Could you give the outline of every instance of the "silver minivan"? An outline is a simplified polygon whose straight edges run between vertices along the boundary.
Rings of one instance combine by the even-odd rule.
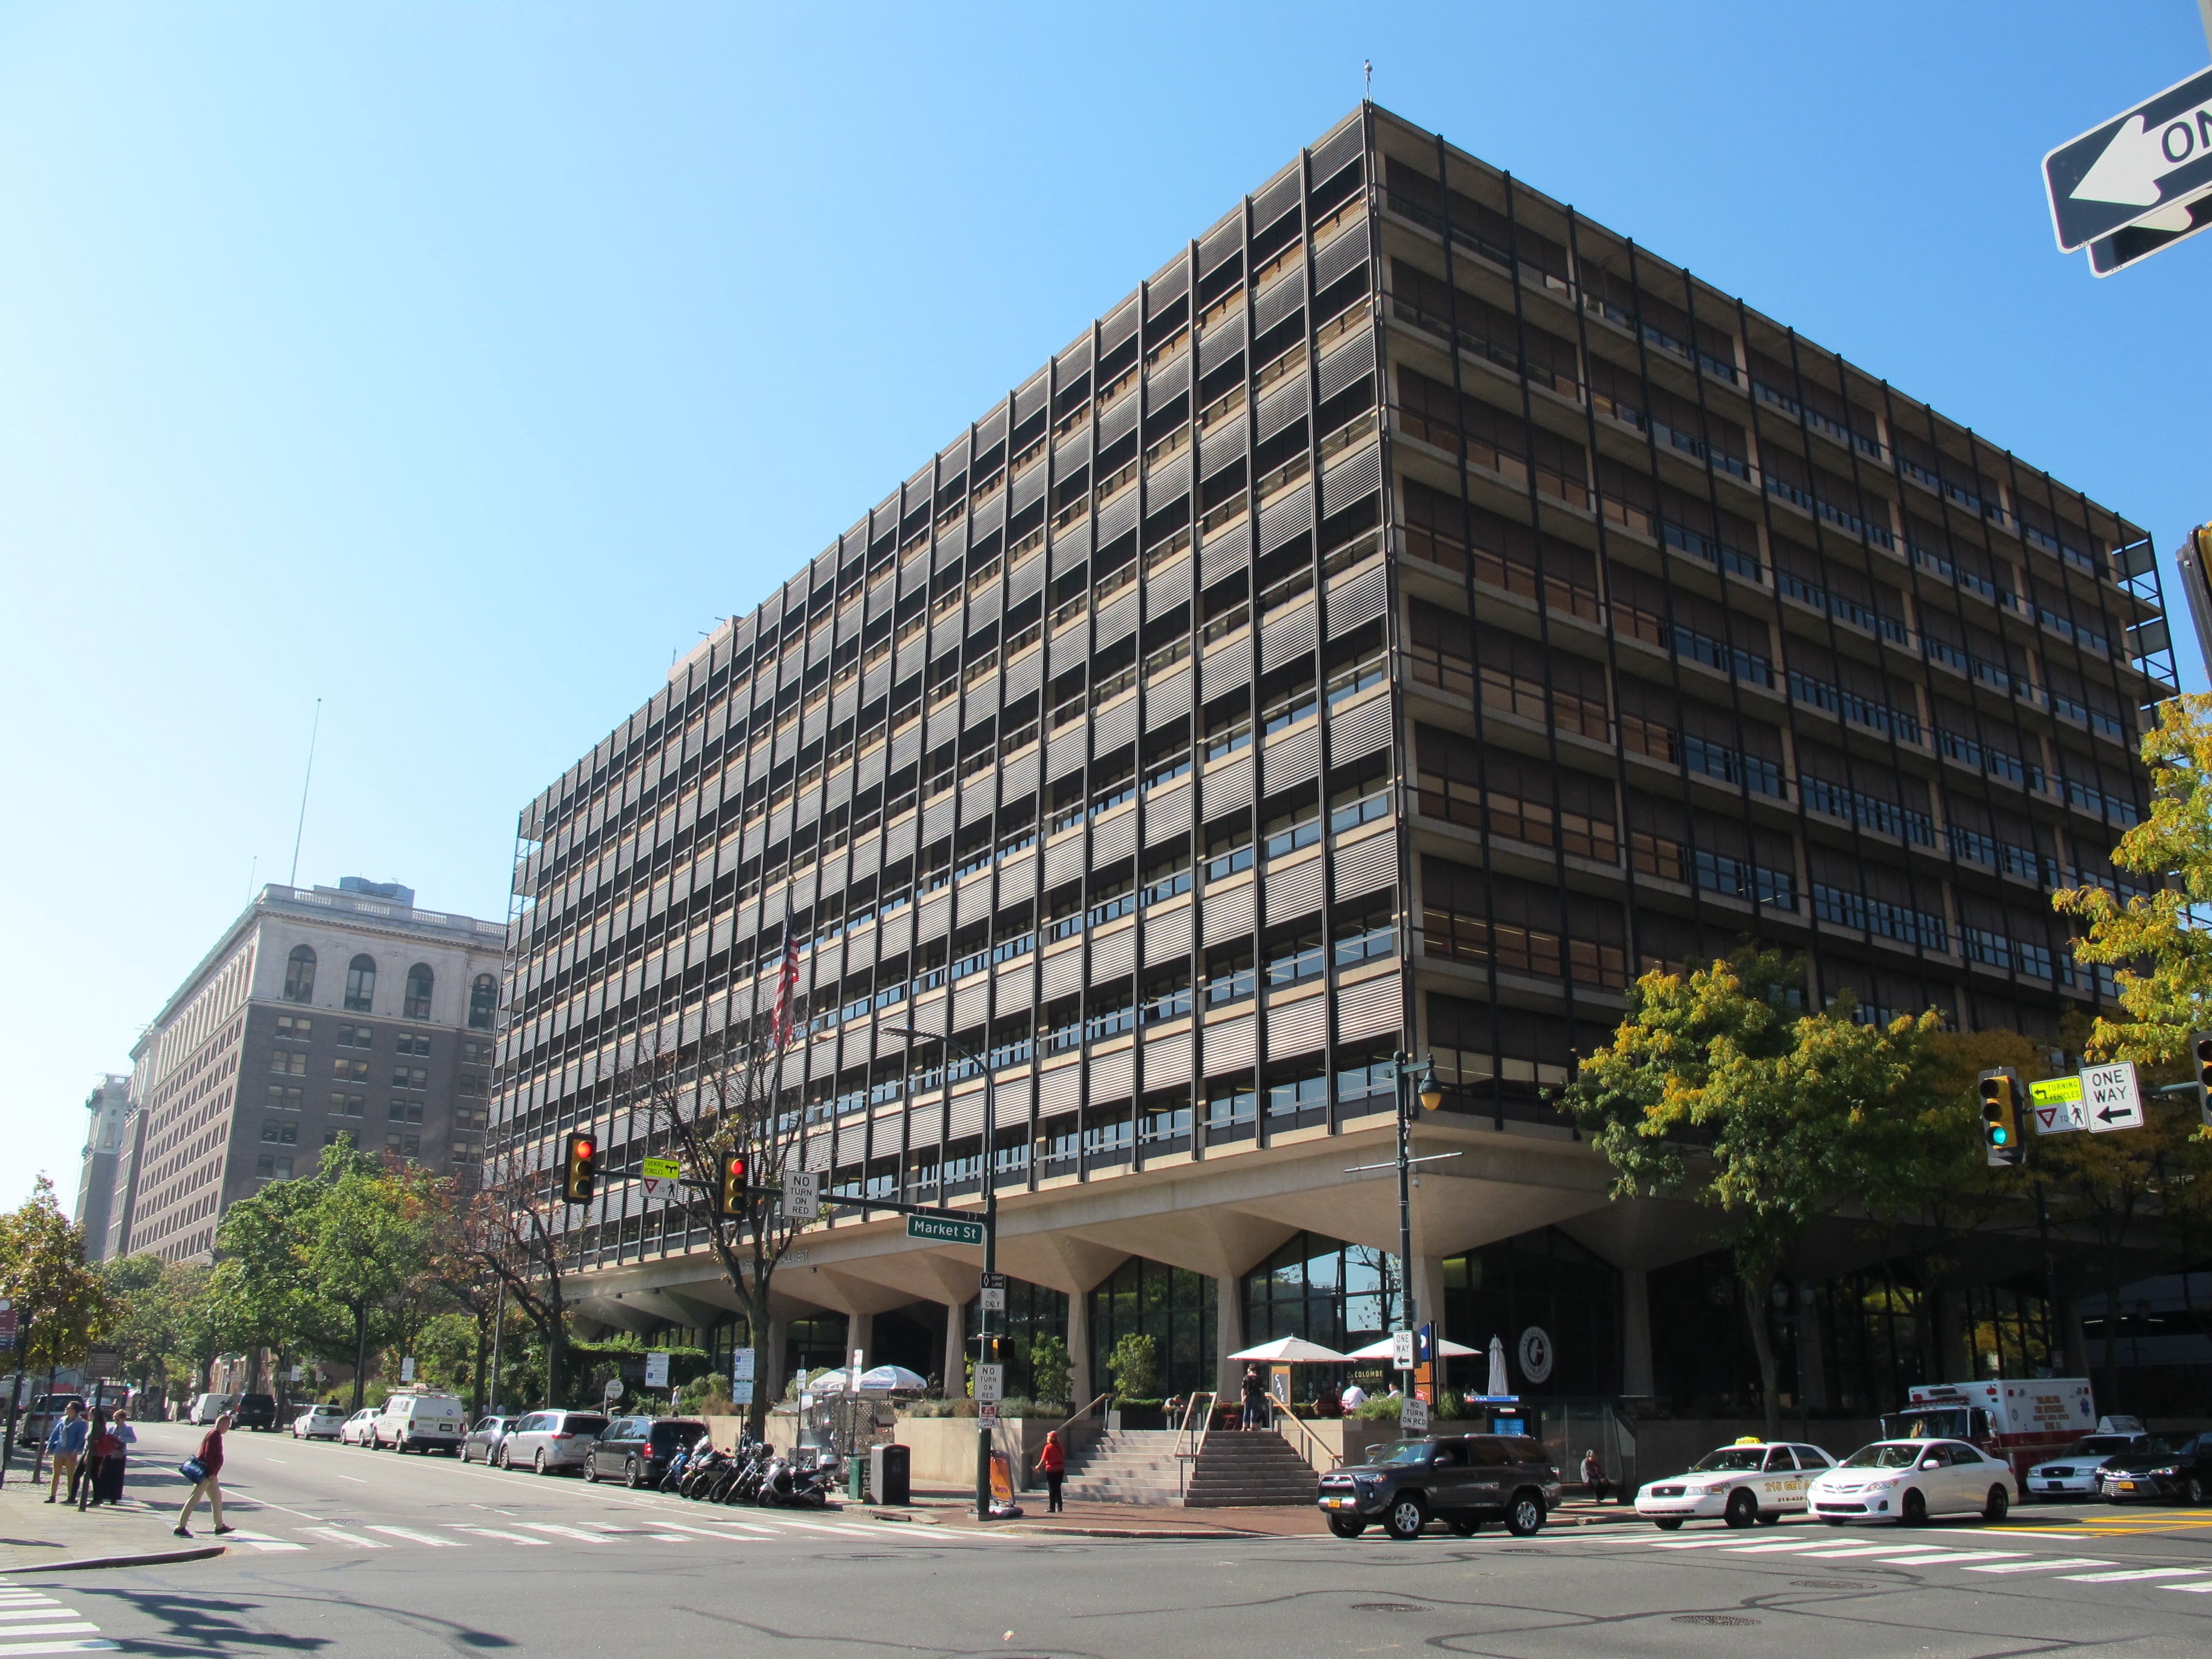
[[[593,1442],[608,1425],[609,1419],[604,1413],[561,1409],[527,1413],[514,1424],[498,1445],[497,1458],[501,1469],[526,1466],[544,1475],[563,1470],[580,1470],[587,1462]]]

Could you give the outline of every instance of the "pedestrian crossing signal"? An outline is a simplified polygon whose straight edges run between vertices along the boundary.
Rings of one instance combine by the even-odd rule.
[[[733,1155],[725,1159],[717,1198],[717,1213],[726,1218],[744,1214],[748,1163],[743,1155]]]
[[[586,1203],[594,1196],[599,1155],[595,1136],[587,1133],[572,1132],[566,1138],[562,1193],[565,1201],[573,1204]]]
[[[1983,1071],[1978,1083],[1987,1163],[1991,1167],[2014,1167],[2023,1161],[2019,1119],[2020,1087],[2017,1073],[2010,1067]]]

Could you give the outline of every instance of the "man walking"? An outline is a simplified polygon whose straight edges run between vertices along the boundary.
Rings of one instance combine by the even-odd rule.
[[[1242,1428],[1249,1431],[1262,1426],[1265,1421],[1264,1408],[1267,1395],[1265,1383],[1260,1376],[1255,1364],[1248,1364],[1242,1384]]]
[[[47,1504],[54,1503],[65,1474],[68,1480],[67,1501],[75,1503],[80,1475],[80,1462],[86,1445],[87,1425],[81,1401],[71,1398],[62,1418],[55,1423],[46,1440],[46,1449],[53,1456]]]
[[[204,1495],[208,1498],[215,1534],[222,1534],[234,1530],[223,1522],[219,1477],[223,1460],[224,1436],[233,1421],[230,1413],[221,1413],[202,1442],[195,1460],[200,1472],[179,1515],[174,1534],[181,1537],[191,1537],[187,1524],[191,1512]]]

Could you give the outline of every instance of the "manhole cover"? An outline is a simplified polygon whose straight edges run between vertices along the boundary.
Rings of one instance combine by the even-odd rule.
[[[1865,1582],[1834,1579],[1800,1579],[1790,1581],[1793,1586],[1818,1589],[1844,1590],[1863,1590],[1875,1589],[1875,1585]]]
[[[1674,1616],[1672,1622],[1708,1626],[1748,1626],[1755,1625],[1759,1621],[1752,1618],[1725,1614],[1690,1614]]]
[[[1352,1604],[1352,1610],[1381,1613],[1413,1613],[1427,1611],[1425,1607],[1419,1604],[1384,1601],[1372,1601]]]

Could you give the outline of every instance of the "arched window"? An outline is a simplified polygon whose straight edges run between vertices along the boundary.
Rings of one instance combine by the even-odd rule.
[[[348,1012],[371,1012],[377,971],[374,958],[365,953],[355,956],[349,967],[343,1006]]]
[[[432,969],[426,964],[417,963],[411,967],[407,975],[403,1010],[404,1018],[426,1021],[431,1018],[431,1000],[434,980]]]
[[[471,989],[467,1025],[472,1030],[489,1030],[493,1029],[498,995],[497,981],[493,975],[487,973],[476,975]]]
[[[284,1000],[296,1003],[309,1003],[313,998],[317,963],[316,953],[307,945],[299,945],[291,951],[288,961],[283,994]]]

